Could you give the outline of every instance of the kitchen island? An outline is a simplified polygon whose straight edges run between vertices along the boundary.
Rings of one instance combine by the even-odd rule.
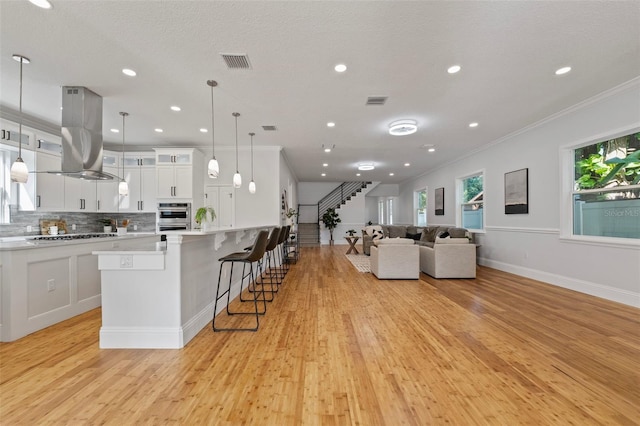
[[[137,246],[143,243],[154,243],[160,240],[160,236],[153,233],[130,233],[122,235],[103,235],[99,238],[86,238],[70,240],[43,241],[28,237],[0,238],[0,341],[6,342],[15,340],[34,332],[92,309],[101,306],[101,282],[97,258],[91,254],[94,250],[123,249]]]
[[[182,348],[201,330],[211,322],[220,263],[218,259],[230,253],[241,251],[252,243],[260,230],[270,229],[274,226],[261,226],[242,228],[221,228],[204,231],[166,231],[166,241],[159,244],[148,244],[126,249],[116,248],[93,251],[98,257],[102,280],[102,326],[100,332],[100,348]],[[235,298],[239,294],[240,286],[239,274],[235,274],[236,280],[232,283],[231,297]],[[229,270],[223,271],[223,283],[227,283]],[[225,308],[225,304],[218,304],[218,312]]]

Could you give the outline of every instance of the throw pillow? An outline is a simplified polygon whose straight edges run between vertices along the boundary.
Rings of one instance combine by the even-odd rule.
[[[374,231],[377,231],[375,230],[382,232],[382,227],[379,225],[369,225],[364,228],[365,233],[372,236]]]
[[[406,236],[406,238],[409,238],[417,241],[421,239],[422,233],[407,233]]]
[[[372,231],[372,239],[374,240],[383,239],[384,237],[382,230],[378,230],[376,229]]]
[[[440,234],[439,233],[439,238],[446,238],[450,236],[449,232],[446,231],[444,232]]]
[[[431,227],[424,228],[422,234],[421,241],[430,242],[434,242],[436,237],[436,234],[438,230],[438,227],[434,226],[429,226]]]

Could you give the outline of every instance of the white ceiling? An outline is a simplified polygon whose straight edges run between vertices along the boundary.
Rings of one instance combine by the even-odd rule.
[[[129,111],[126,133],[127,146],[198,146],[211,150],[211,135],[200,133],[200,127],[210,128],[210,92],[205,80],[214,79],[220,84],[215,90],[216,148],[235,144],[233,111],[242,113],[238,121],[240,146],[249,145],[248,132],[255,132],[254,145],[281,145],[299,181],[342,181],[363,179],[397,184],[640,75],[640,2],[562,1],[437,2],[419,1],[285,1],[53,1],[53,10],[39,9],[25,0],[0,1],[0,104],[5,111],[18,109],[18,63],[10,58],[15,52],[31,58],[31,64],[25,65],[23,111],[37,120],[60,125],[61,85],[86,86],[104,98],[104,136],[106,145],[121,143],[121,136],[108,131],[122,126],[118,111]],[[401,138],[386,133],[391,120],[411,118],[419,123],[419,132]],[[248,54],[252,70],[229,70],[221,58],[220,53]],[[356,178],[355,164],[373,160],[377,169]],[[364,106],[368,96],[388,96],[385,106]],[[567,75],[557,77],[553,72],[566,64],[574,69]],[[454,63],[463,66],[459,74],[451,75],[445,70]],[[345,63],[349,69],[340,75],[332,69],[337,63]],[[121,69],[127,67],[138,71],[135,78],[123,76]],[[322,145],[336,145],[332,154],[323,154]],[[433,144],[438,151],[429,155],[422,145]],[[264,132],[262,125],[277,125],[277,132]],[[182,106],[182,112],[171,112],[170,105]],[[467,127],[472,120],[481,123],[474,130]],[[332,130],[325,125],[329,120],[337,124]],[[163,134],[154,133],[156,126],[165,129]]]

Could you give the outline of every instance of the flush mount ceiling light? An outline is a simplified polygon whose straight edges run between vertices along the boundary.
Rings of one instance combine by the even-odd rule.
[[[217,160],[215,156],[214,125],[214,105],[213,88],[217,86],[217,82],[213,80],[208,80],[207,85],[211,87],[211,122],[212,144],[212,157],[209,161],[208,166],[208,176],[213,179],[218,178],[219,174],[219,165]],[[202,131],[207,129],[199,129]]]
[[[137,75],[137,74],[134,70],[126,68],[124,69],[122,69],[122,73],[128,76],[133,77]]]
[[[571,71],[571,67],[567,66],[565,67],[563,67],[555,71],[555,74],[558,75],[563,75]]]
[[[373,163],[369,162],[365,162],[367,163],[359,163],[358,166],[358,170],[365,171],[372,170],[375,168]]]
[[[417,131],[417,123],[415,120],[407,119],[399,120],[393,122],[389,124],[389,134],[396,136],[401,136],[413,134]]]
[[[461,69],[462,68],[458,65],[453,65],[447,69],[447,72],[450,74],[454,74],[460,71]]]
[[[41,8],[46,9],[51,9],[52,7],[51,3],[47,0],[29,0],[29,2]]]
[[[23,92],[22,88],[23,80],[23,64],[31,63],[29,59],[21,55],[13,54],[12,58],[20,63],[19,107],[19,145],[18,156],[10,168],[10,177],[12,181],[20,183],[26,183],[28,179],[28,168],[21,157],[22,147],[22,104]]]

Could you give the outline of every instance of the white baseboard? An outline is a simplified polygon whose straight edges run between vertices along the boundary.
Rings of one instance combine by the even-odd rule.
[[[183,347],[183,333],[182,328],[161,328],[111,327],[107,328],[103,327],[100,330],[100,349],[116,348],[127,349],[131,348],[148,349],[179,349]]]
[[[212,302],[204,308],[193,317],[182,327],[183,333],[184,343],[184,347],[192,339],[205,327],[212,321],[213,315],[214,302]]]
[[[605,299],[638,308],[640,308],[640,293],[628,291],[590,282],[537,270],[483,258],[478,258],[478,264],[533,279],[554,285]]]

